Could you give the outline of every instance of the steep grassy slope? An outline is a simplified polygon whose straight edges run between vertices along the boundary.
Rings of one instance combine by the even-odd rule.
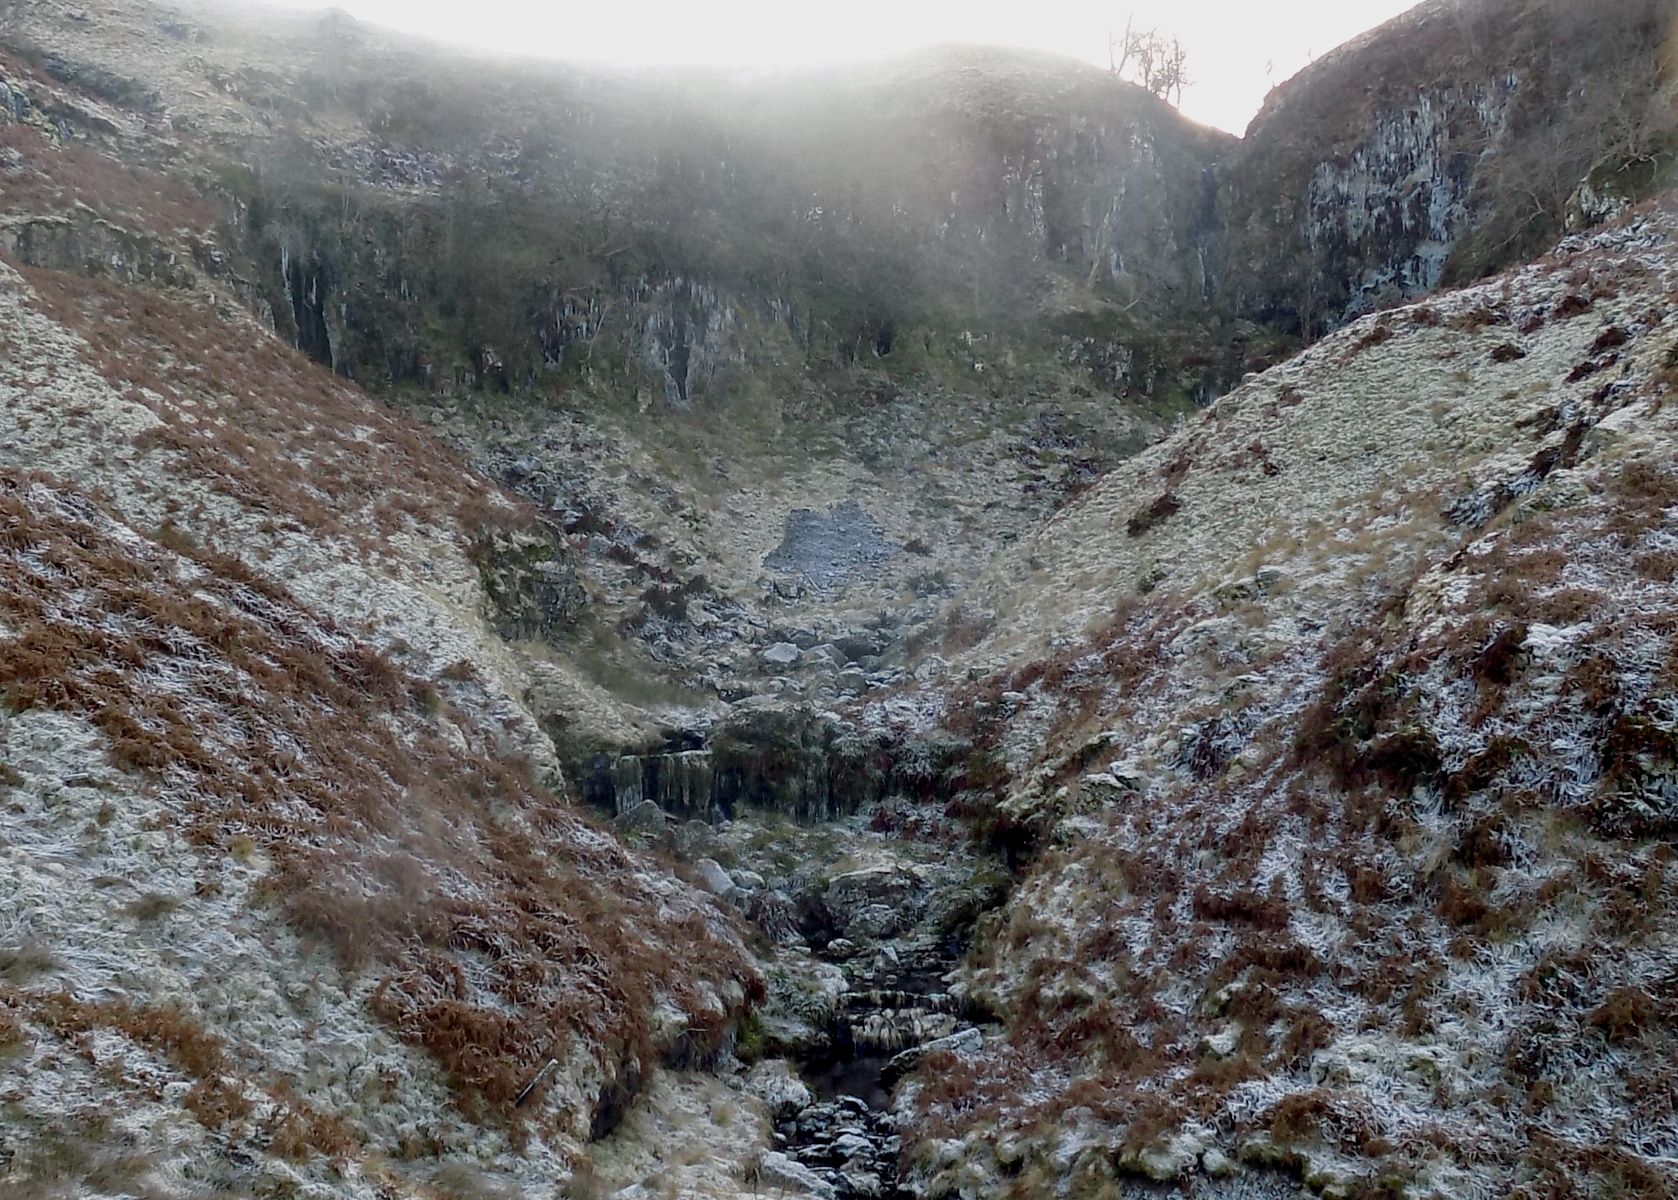
[[[549,742],[525,701],[532,669],[492,627],[521,615],[491,601],[508,572],[531,571],[505,587],[557,625],[576,618],[564,540],[427,434],[275,340],[218,283],[203,211],[170,182],[87,153],[50,151],[27,129],[11,131],[5,173],[12,237],[55,235],[134,284],[0,262],[0,895],[0,1138],[8,1194],[436,1195],[432,1176],[563,1180],[590,1136],[612,1127],[658,1063],[713,1054],[760,985],[732,921],[657,863],[628,852],[549,789],[563,787]],[[68,215],[29,215],[34,196]]]
[[[1008,1031],[973,1059],[937,1061],[903,1101],[920,1122],[915,1161],[932,1195],[1077,1193],[1166,1181],[1193,1195],[1291,1195],[1301,1180],[1324,1195],[1678,1195],[1678,1112],[1673,1109],[1675,811],[1675,559],[1678,219],[1669,200],[1492,283],[1362,321],[1223,398],[1200,420],[1127,465],[993,567],[954,628],[969,631],[982,603],[997,617],[973,659],[1010,664],[948,701],[949,721],[989,748],[1003,801],[981,812],[998,837],[1036,847],[1036,858],[972,967],[971,996],[1002,1015]]]

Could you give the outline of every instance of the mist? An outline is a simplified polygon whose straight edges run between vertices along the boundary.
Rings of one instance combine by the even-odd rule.
[[[462,46],[559,59],[643,66],[789,67],[865,61],[942,43],[994,44],[1053,52],[1105,67],[1109,64],[1109,37],[1128,23],[1180,37],[1188,53],[1190,83],[1182,93],[1180,110],[1198,122],[1240,134],[1272,88],[1328,50],[1411,7],[1412,0],[1293,0],[1263,5],[1214,0],[1141,0],[1131,5],[1090,0],[1052,0],[1028,6],[994,0],[925,0],[911,5],[865,0],[840,9],[782,5],[765,0],[722,0],[705,6],[654,0],[619,6],[559,7],[530,0],[486,0],[468,7],[442,0],[347,0],[339,7],[360,19]],[[280,7],[319,10],[310,0],[277,0]]]

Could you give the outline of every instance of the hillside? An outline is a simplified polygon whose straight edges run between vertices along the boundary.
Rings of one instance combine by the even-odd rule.
[[[1183,415],[1325,328],[1547,247],[1562,230],[1568,198],[1598,168],[1599,207],[1656,186],[1670,159],[1667,115],[1651,101],[1665,6],[1622,0],[1614,20],[1579,24],[1570,5],[1477,5],[1473,40],[1432,4],[1281,87],[1245,143],[1194,127],[1152,97],[1087,66],[1012,52],[949,48],[842,73],[661,76],[455,54],[330,16],[121,0],[85,7],[21,0],[10,5],[6,41],[19,63],[96,105],[94,121],[59,116],[73,143],[170,172],[214,206],[228,285],[287,342],[428,421],[485,469],[589,538],[578,567],[601,584],[598,618],[665,665],[674,694],[734,698],[766,685],[756,652],[803,628],[889,639],[990,557]],[[12,238],[25,262],[64,267],[64,235]],[[1567,143],[1543,150],[1543,188],[1519,164],[1540,143],[1530,126]],[[1602,75],[1620,86],[1560,95],[1545,81]],[[828,562],[827,538],[877,545],[858,561]]]
[[[70,1198],[866,1197],[1678,1197],[1674,860],[1678,245],[1668,4],[1429,0],[1279,86],[1243,140],[1204,130],[1106,72],[1040,55],[956,47],[825,73],[643,73],[463,54],[348,19],[201,0],[0,1],[0,898],[0,1195]]]
[[[156,234],[151,246],[180,264],[177,295],[1,263],[3,437],[0,441],[0,654],[7,917],[0,957],[6,1158],[48,1195],[95,1172],[103,1192],[173,1194],[183,1179],[234,1193],[418,1195],[441,1166],[501,1161],[511,1174],[549,1179],[615,1116],[658,1059],[708,1054],[761,983],[734,927],[700,896],[560,802],[554,751],[522,700],[526,666],[491,630],[485,584],[509,548],[554,549],[525,507],[470,472],[439,443],[278,343],[191,266],[182,229]],[[110,180],[67,175],[103,195],[171,196],[167,180],[121,173]],[[512,1103],[550,1057],[560,1064],[524,1111]]]
[[[1673,951],[1672,660],[1675,318],[1678,221],[1668,199],[1493,282],[1358,322],[1219,400],[1201,419],[1124,466],[995,565],[947,622],[968,640],[983,608],[988,628],[967,659],[1009,664],[943,699],[946,722],[990,756],[991,802],[972,813],[997,838],[1031,848],[1031,866],[972,957],[965,986],[1007,1031],[969,1061],[944,1063],[900,1098],[922,1138],[914,1157],[933,1195],[1042,1194],[1053,1181],[1249,1177],[1255,1195],[1293,1195],[1299,1178],[1324,1195],[1674,1195],[1678,1116],[1672,1107]]]

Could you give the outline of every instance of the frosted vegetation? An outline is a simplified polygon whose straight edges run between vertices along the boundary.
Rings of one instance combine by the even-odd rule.
[[[456,58],[328,16],[258,18],[196,3],[23,1],[0,10],[0,1194],[34,1200],[654,1198],[1403,1197],[1678,1197],[1678,856],[1677,233],[1664,7],[1436,1],[1311,67],[1236,144],[1101,71],[990,51],[936,53],[849,77],[674,81]]]

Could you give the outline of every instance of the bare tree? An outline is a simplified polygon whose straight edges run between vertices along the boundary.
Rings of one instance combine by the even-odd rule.
[[[1178,36],[1161,33],[1158,29],[1138,30],[1133,15],[1129,17],[1122,35],[1109,34],[1110,69],[1113,73],[1142,87],[1154,95],[1175,105],[1180,104],[1183,91],[1191,82],[1186,69],[1187,53]]]

